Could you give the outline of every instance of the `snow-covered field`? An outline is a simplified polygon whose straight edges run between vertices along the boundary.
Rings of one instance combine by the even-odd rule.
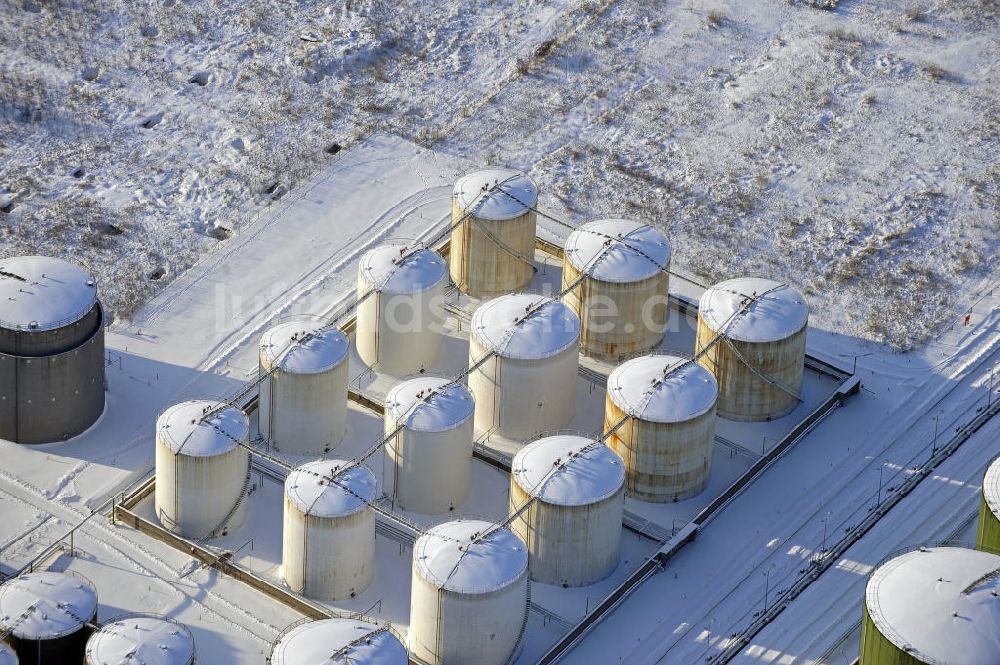
[[[841,1],[830,11],[803,0],[698,1],[594,0],[437,0],[424,2],[245,0],[0,0],[0,254],[41,253],[73,256],[104,276],[103,296],[112,311],[124,317],[272,202],[327,164],[336,146],[349,146],[377,131],[388,131],[474,164],[501,163],[525,169],[543,185],[546,201],[576,223],[604,215],[633,215],[666,228],[675,246],[675,264],[711,280],[749,272],[779,276],[806,290],[818,320],[844,334],[907,347],[960,316],[997,266],[998,47],[995,0]]]

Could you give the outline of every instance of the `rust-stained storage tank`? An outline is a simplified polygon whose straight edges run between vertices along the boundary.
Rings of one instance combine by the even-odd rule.
[[[571,285],[577,285],[563,296],[563,300],[581,319],[581,351],[587,355],[614,361],[624,356],[656,347],[664,337],[668,313],[668,273],[671,251],[667,238],[659,231],[646,224],[624,219],[606,219],[587,223],[573,231],[566,240],[561,286],[564,291]]]
[[[465,175],[456,182],[452,198],[452,224],[457,226],[452,230],[449,254],[451,279],[461,291],[477,298],[486,299],[520,290],[530,282],[535,271],[534,258],[536,223],[537,187],[526,175],[508,169],[492,168]]]
[[[670,355],[651,355],[634,358],[620,365],[608,377],[604,432],[614,430],[605,443],[623,459],[626,472],[626,492],[629,497],[652,502],[679,501],[696,495],[704,489],[708,481],[713,453],[718,387],[712,374],[692,360]]]
[[[19,443],[32,444],[61,441],[82,433],[98,420],[105,408],[105,373],[103,314],[94,279],[79,266],[59,259],[39,256],[23,256],[0,260],[0,438]]]
[[[784,416],[797,406],[802,385],[809,308],[801,294],[783,283],[761,278],[740,278],[723,282],[706,290],[699,303],[696,351],[698,362],[715,375],[719,388],[717,411],[722,418],[740,421],[762,421]]]
[[[612,450],[594,439],[573,435],[555,435],[527,444],[512,460],[510,495],[510,514],[515,515],[510,528],[528,545],[530,577],[535,581],[566,586],[582,586],[594,583],[610,574],[618,564],[624,506],[624,471],[622,461]]]
[[[981,496],[981,503],[977,535],[977,548],[1000,555],[1000,457],[997,457],[989,466],[984,477]]]

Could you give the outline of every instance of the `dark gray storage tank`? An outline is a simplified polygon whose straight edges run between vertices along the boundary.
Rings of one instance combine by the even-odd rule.
[[[105,395],[103,310],[98,299],[95,281],[86,271],[73,263],[49,257],[25,256],[0,260],[0,438],[20,443],[32,444],[65,440],[86,430],[101,416],[105,405]]]
[[[96,617],[98,601],[95,589],[88,581],[74,574],[51,572],[39,572],[26,574],[8,581],[0,587],[0,633],[6,634],[22,665],[37,665],[70,664],[83,662],[85,645]]]

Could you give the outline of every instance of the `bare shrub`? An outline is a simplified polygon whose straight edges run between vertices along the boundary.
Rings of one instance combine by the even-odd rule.
[[[826,10],[832,10],[836,9],[839,3],[839,0],[786,0],[787,4],[795,6],[803,6],[815,9]]]
[[[727,19],[724,13],[718,10],[712,10],[706,17],[705,24],[708,29],[715,29],[723,25],[723,24]]]
[[[948,82],[954,80],[954,75],[944,68],[936,63],[929,61],[925,61],[920,64],[920,71],[925,77],[933,81],[940,82]]]

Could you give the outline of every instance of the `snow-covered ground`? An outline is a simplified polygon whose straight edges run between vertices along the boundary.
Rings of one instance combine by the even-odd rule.
[[[0,254],[35,252],[74,256],[103,276],[103,295],[111,310],[124,317],[272,202],[328,165],[334,145],[352,145],[376,131],[389,131],[473,164],[504,163],[527,170],[575,223],[603,215],[633,215],[663,226],[675,244],[675,263],[710,280],[751,272],[779,276],[806,290],[817,322],[851,336],[909,346],[959,317],[996,268],[998,112],[996,4],[990,0],[834,2],[835,10],[816,9],[806,0],[460,0],[416,2],[277,0],[0,0]]]
[[[994,418],[959,449],[957,453],[880,521],[875,528],[782,613],[776,621],[759,634],[741,656],[731,662],[741,665],[779,664],[784,665],[850,665],[857,658],[860,639],[861,606],[869,573],[881,562],[895,552],[918,544],[948,541],[966,545],[974,544],[983,477],[990,458],[999,453],[997,442],[1000,435],[1000,419]]]

